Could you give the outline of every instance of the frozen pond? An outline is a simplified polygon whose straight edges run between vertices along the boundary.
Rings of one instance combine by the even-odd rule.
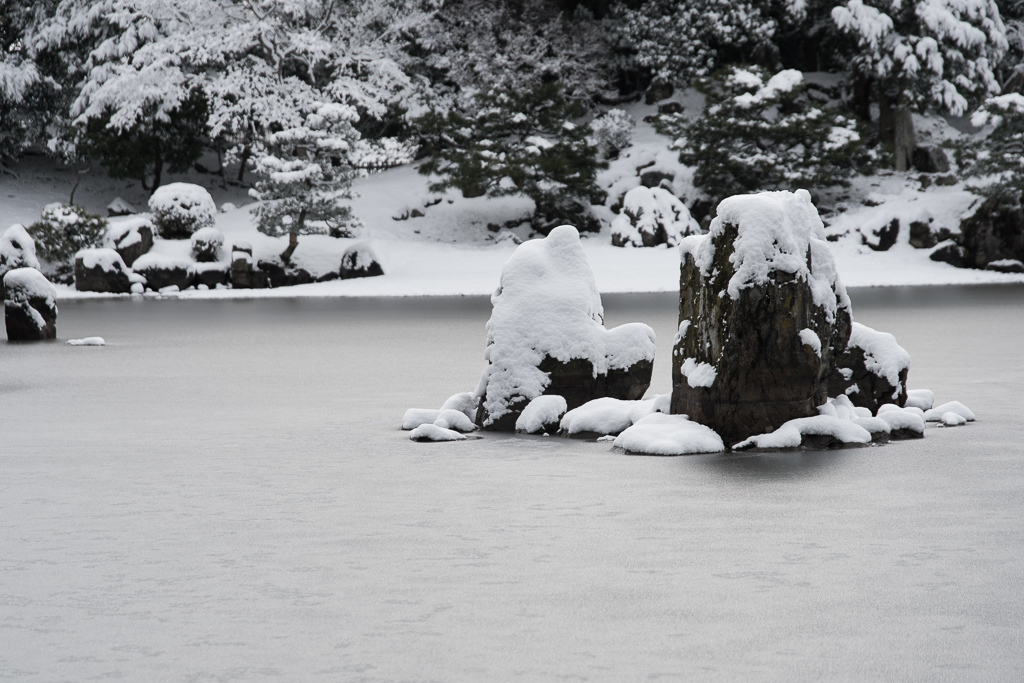
[[[961,400],[978,414],[979,422],[955,429],[929,428],[925,440],[844,451],[658,458],[617,455],[604,444],[549,438],[501,437],[450,444],[413,444],[397,426],[406,407],[438,407],[449,394],[474,389],[480,372],[488,305],[485,299],[174,301],[82,301],[61,303],[59,337],[104,336],[108,346],[0,345],[0,680],[278,681],[1019,680],[1024,676],[1024,287],[854,290],[855,320],[894,334],[912,355],[910,387],[934,389],[939,401]],[[642,320],[658,331],[659,353],[652,392],[669,392],[669,351],[677,319],[673,296],[605,296],[608,324]]]

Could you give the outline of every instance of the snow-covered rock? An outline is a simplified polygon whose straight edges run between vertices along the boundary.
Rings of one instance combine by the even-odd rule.
[[[653,329],[637,322],[609,330],[604,329],[601,299],[575,227],[559,226],[545,238],[520,244],[503,268],[500,285],[491,298],[493,309],[488,325],[485,357],[488,362],[476,393],[483,398],[479,424],[485,428],[512,431],[521,412],[532,399],[544,394],[564,396],[569,410],[601,396],[623,399],[639,399],[649,386],[655,349]]]
[[[880,405],[891,402],[901,406],[905,404],[907,396],[906,385],[910,362],[910,354],[900,346],[893,335],[875,330],[859,323],[853,322],[847,348],[837,356],[835,369],[829,379],[829,393],[833,395],[846,394],[854,404],[875,411]]]
[[[441,411],[434,409],[423,409],[413,408],[407,410],[403,416],[401,429],[406,430],[411,430],[423,424],[431,424],[438,419]]]
[[[568,436],[588,435],[617,435],[633,424],[632,414],[638,401],[624,400],[607,397],[601,397],[593,400],[565,413],[560,422],[560,432]]]
[[[958,401],[950,401],[925,411],[923,416],[925,421],[932,422],[937,422],[942,421],[945,414],[951,412],[959,415],[968,421],[974,421],[976,418],[975,414],[966,406]]]
[[[475,421],[479,403],[479,399],[471,392],[461,392],[453,395],[446,399],[441,408],[443,410],[457,410],[461,412],[472,421]]]
[[[433,423],[435,426],[463,433],[473,432],[477,428],[472,420],[460,411],[452,409],[441,409]]]
[[[66,344],[72,346],[105,346],[106,343],[104,337],[93,336],[95,337],[89,337],[77,339],[72,339],[67,341]]]
[[[817,449],[845,445],[863,445],[872,442],[872,435],[868,430],[852,421],[826,415],[817,415],[811,417],[799,418],[788,421],[773,432],[752,436],[732,446],[733,450],[742,450],[751,448],[772,449],[784,449],[797,448],[802,446]]]
[[[157,188],[149,199],[149,208],[153,215],[153,220],[161,236],[167,239],[181,239],[190,237],[195,231],[214,224],[216,216],[216,206],[209,192],[199,185],[178,182],[168,184]]]
[[[426,424],[422,424],[409,432],[409,436],[410,440],[424,442],[435,442],[458,441],[466,439],[465,435],[453,430],[449,429],[430,423]]]
[[[75,256],[75,286],[78,291],[113,293],[130,293],[132,284],[131,274],[119,253],[111,248],[92,248],[79,251]]]
[[[612,245],[617,246],[650,247],[660,245],[676,246],[683,237],[700,232],[699,224],[691,216],[685,205],[669,191],[659,187],[650,188],[641,186],[628,191],[624,197],[622,211],[612,222]]]
[[[133,268],[134,272],[145,277],[147,288],[154,291],[160,291],[172,286],[177,286],[181,291],[193,285],[194,275],[194,265],[191,261],[164,254],[151,253],[143,255],[136,260]]]
[[[542,395],[533,399],[520,414],[516,422],[515,428],[517,432],[530,434],[551,433],[557,430],[561,421],[567,410],[567,403],[563,397],[555,395]]]
[[[40,268],[40,264],[36,255],[35,243],[25,228],[19,224],[13,224],[0,237],[0,299],[3,295],[3,288],[2,283],[4,275],[11,270],[18,268]]]
[[[919,410],[911,408],[901,408],[893,405],[891,409],[885,410],[880,409],[877,418],[883,420],[889,425],[891,438],[898,439],[922,438],[924,434],[925,422]]]
[[[56,338],[56,321],[58,310],[56,304],[56,289],[37,268],[21,267],[9,271],[3,275],[5,320],[8,341],[30,341]]]
[[[118,217],[131,215],[137,213],[133,206],[121,197],[116,197],[106,206],[109,217]]]
[[[691,421],[685,415],[668,415],[660,413],[652,413],[625,429],[614,441],[614,446],[632,454],[640,454],[669,456],[721,452],[726,449],[720,436],[708,427]]]
[[[927,389],[908,389],[907,394],[906,407],[914,407],[926,411],[932,408],[934,403],[934,392]]]
[[[374,251],[366,244],[356,244],[346,250],[342,257],[339,270],[339,279],[345,279],[371,277],[384,275],[384,271]]]
[[[191,237],[191,252],[194,260],[201,263],[215,262],[220,260],[221,252],[225,239],[223,234],[219,229],[212,227],[207,227],[197,230]]]
[[[152,248],[155,229],[151,218],[147,215],[138,215],[112,223],[105,234],[103,243],[105,247],[114,249],[122,258],[126,266],[131,267],[137,258],[146,253]]]
[[[734,196],[721,202],[708,234],[685,237],[680,247],[682,261],[679,329],[674,347],[672,413],[684,414],[718,432],[728,444],[740,441],[792,419],[813,416],[828,397],[828,379],[837,349],[845,349],[850,334],[851,308],[849,297],[838,275],[821,220],[806,190]]]

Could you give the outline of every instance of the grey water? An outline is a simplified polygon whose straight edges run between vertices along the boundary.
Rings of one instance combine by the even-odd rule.
[[[61,339],[102,335],[106,347],[0,343],[0,679],[22,681],[144,680],[148,681],[815,680],[1020,680],[1024,675],[1024,287],[932,288],[853,290],[855,319],[895,335],[913,356],[909,385],[970,406],[980,419],[962,428],[930,427],[923,440],[836,451],[651,458],[614,454],[606,443],[492,435],[459,444],[413,444],[398,427],[406,407],[437,407],[448,395],[476,387],[490,306],[486,299],[110,300],[63,302],[57,324]],[[669,351],[677,320],[671,295],[605,296],[606,323],[647,322],[659,336],[653,393],[670,391]]]

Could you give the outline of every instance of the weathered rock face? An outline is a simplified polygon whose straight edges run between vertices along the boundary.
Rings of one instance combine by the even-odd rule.
[[[945,152],[941,147],[933,146],[918,146],[913,150],[912,157],[912,161],[914,168],[923,173],[947,173],[951,170],[948,158]]]
[[[484,355],[488,362],[476,394],[480,402],[476,420],[484,429],[513,431],[519,415],[531,400],[542,395],[561,395],[570,410],[596,398],[607,396],[624,399],[640,399],[649,385],[654,355],[654,332],[646,325],[634,323],[607,330],[603,326],[603,309],[594,279],[579,240],[579,232],[569,225],[553,229],[547,238],[521,244],[503,268],[500,287],[492,297],[493,311],[487,326],[487,347]]]
[[[158,291],[166,287],[176,286],[181,290],[188,289],[194,282],[194,270],[190,261],[156,254],[146,254],[137,260],[133,269],[136,273],[145,277],[146,281],[146,287],[154,291]]]
[[[612,221],[612,245],[617,246],[650,247],[660,245],[676,246],[685,235],[700,233],[700,228],[683,203],[668,191],[661,188],[649,188],[640,186],[627,192],[623,199],[622,212]]]
[[[74,270],[75,286],[78,291],[85,291],[111,293],[130,293],[132,284],[128,269],[118,252],[113,249],[103,249],[97,248],[81,250],[76,254]]]
[[[199,263],[194,266],[194,278],[196,286],[204,285],[211,289],[221,286],[225,286],[230,283],[232,274],[231,265],[223,262],[215,262],[213,263]]]
[[[971,216],[962,221],[960,246],[965,250],[965,265],[978,268],[985,268],[989,263],[1007,260],[1024,260],[1024,207],[1007,205],[996,196],[985,200]]]
[[[722,201],[708,235],[686,238],[681,246],[680,327],[674,349],[671,413],[684,414],[718,432],[728,446],[753,435],[767,433],[791,419],[813,416],[828,397],[828,381],[837,351],[846,348],[852,324],[849,298],[837,275],[822,223],[806,191],[736,196]]]
[[[50,282],[36,268],[18,268],[7,272],[4,276],[5,297],[4,302],[6,330],[8,341],[32,341],[56,338],[56,320],[57,316],[56,291]]]
[[[375,253],[367,245],[353,245],[343,254],[340,265],[338,278],[345,279],[380,276],[385,274]]]
[[[6,273],[17,268],[34,268],[38,270],[40,266],[36,254],[34,241],[25,228],[17,223],[9,227],[0,238],[0,300],[4,295],[3,277]]]
[[[859,323],[853,322],[848,346],[836,356],[835,367],[829,377],[829,396],[846,395],[855,406],[866,408],[875,414],[881,405],[894,404],[904,407],[907,397],[906,385],[910,362],[909,353],[899,345],[893,335],[877,331]]]
[[[253,267],[252,248],[250,244],[244,242],[232,244],[231,265],[230,275],[232,287],[240,289],[252,287],[252,275]]]
[[[104,240],[105,246],[114,249],[120,255],[126,266],[131,267],[138,258],[149,251],[153,244],[154,227],[151,221],[145,217],[135,217],[118,223],[111,227],[107,232]]]

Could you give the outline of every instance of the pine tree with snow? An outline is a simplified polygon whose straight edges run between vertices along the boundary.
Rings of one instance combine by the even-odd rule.
[[[879,130],[882,140],[893,147],[895,169],[908,170],[916,140],[911,112],[932,109],[952,115],[962,115],[969,109],[971,102],[999,92],[1000,86],[994,72],[1008,46],[1003,23],[995,0],[849,0],[831,11],[833,21],[855,46],[850,58],[853,78],[873,82],[874,95],[879,104]]]
[[[980,140],[973,138],[967,139],[956,147],[957,161],[966,176],[976,178],[977,182],[968,184],[968,188],[986,197],[996,197],[1000,205],[1020,207],[1024,199],[1024,95],[1017,93],[1007,93],[987,100],[971,117],[972,125],[982,129],[984,137]]]
[[[733,66],[722,70],[712,77],[697,82],[706,99],[705,112],[691,121],[682,114],[660,115],[656,122],[658,131],[674,139],[682,163],[695,166],[694,183],[716,199],[759,190],[821,187],[839,183],[856,170],[864,170],[872,157],[864,148],[858,122],[835,107],[823,106],[807,96],[803,75],[797,70],[785,70],[773,75],[758,67]]]
[[[335,103],[318,104],[301,125],[270,134],[266,138],[264,152],[257,158],[256,169],[259,179],[250,193],[253,198],[263,202],[254,210],[260,231],[272,236],[289,235],[289,244],[280,257],[287,265],[298,244],[298,236],[305,234],[330,234],[336,237],[348,237],[356,223],[345,201],[352,198],[351,183],[356,174],[352,159],[360,136],[353,126],[359,119],[353,107]]]
[[[520,92],[501,89],[492,90],[475,97],[475,113],[465,114],[456,111],[444,116],[431,116],[423,121],[423,129],[437,140],[432,157],[419,167],[420,173],[439,176],[430,186],[432,191],[439,192],[451,187],[459,188],[465,197],[526,195],[535,201],[534,228],[545,233],[561,223],[572,222],[581,230],[600,229],[587,207],[602,194],[596,183],[596,172],[607,164],[601,161],[589,126],[574,122],[582,113],[582,107],[566,100],[559,82],[546,82]]]

